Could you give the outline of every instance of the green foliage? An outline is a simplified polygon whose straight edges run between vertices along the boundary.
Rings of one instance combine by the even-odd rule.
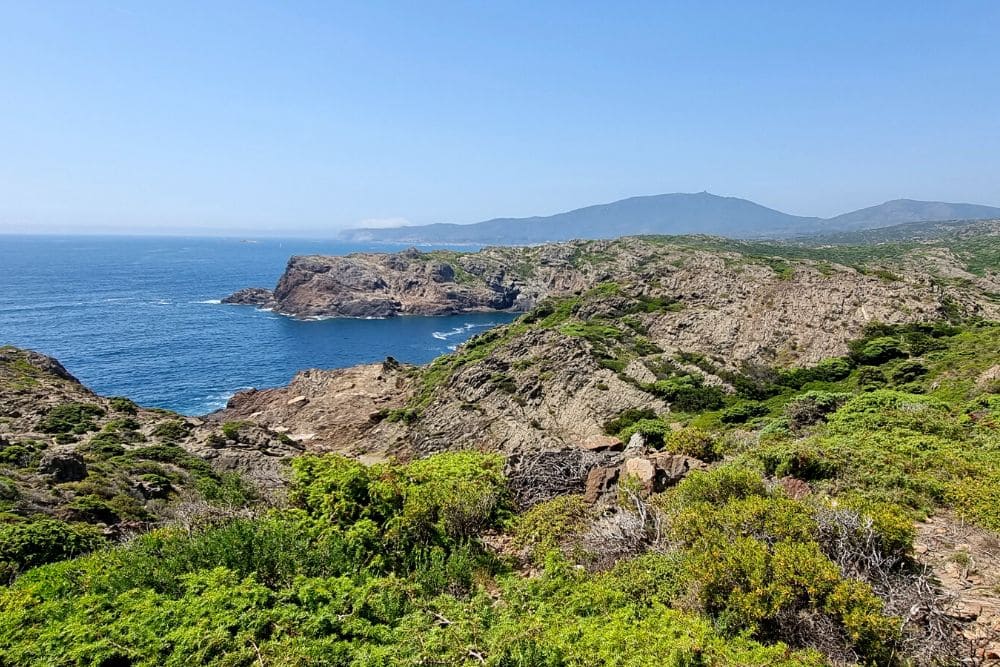
[[[664,449],[670,452],[690,456],[706,461],[712,461],[718,458],[715,439],[710,432],[694,427],[686,427],[676,430],[672,430],[668,432],[664,440]]]
[[[794,429],[800,429],[807,426],[813,425],[825,420],[826,416],[833,412],[849,399],[851,395],[845,392],[831,392],[814,390],[798,395],[784,406],[784,413],[787,418],[789,426]]]
[[[27,467],[35,461],[35,456],[33,450],[19,444],[13,444],[0,448],[0,464],[4,464],[19,468]]]
[[[48,410],[44,417],[38,422],[38,428],[41,432],[56,434],[79,434],[98,429],[94,419],[104,416],[105,411],[98,406],[84,403],[72,402],[58,405]]]
[[[289,500],[371,553],[369,567],[376,570],[412,565],[416,558],[428,557],[426,551],[438,546],[447,553],[489,527],[497,525],[509,512],[501,458],[465,452],[445,454],[413,462],[404,468],[390,464],[367,467],[353,460],[335,456],[298,458],[293,463],[294,487]]]
[[[77,524],[70,524],[56,519],[46,518],[37,518],[32,520],[14,523],[0,524],[0,579],[5,581],[21,571],[44,564],[87,553],[106,543],[99,531],[93,527]]]
[[[659,500],[669,519],[670,538],[682,547],[679,564],[684,590],[690,592],[698,609],[715,619],[718,626],[726,633],[768,637],[780,615],[808,610],[815,614],[824,614],[845,628],[856,650],[875,662],[888,659],[898,639],[898,620],[884,616],[881,600],[863,583],[843,579],[838,566],[825,555],[818,540],[817,524],[808,505],[769,493],[760,478],[745,468],[725,466],[706,473],[695,472]]]
[[[113,411],[129,415],[133,415],[137,414],[137,405],[132,400],[125,397],[112,397],[108,399]]]
[[[770,410],[767,406],[757,402],[744,401],[736,404],[723,410],[720,417],[721,422],[727,424],[742,424],[754,418],[768,414]]]
[[[637,433],[643,436],[646,443],[651,446],[658,448],[662,448],[664,444],[666,436],[670,430],[668,425],[660,419],[640,419],[640,420],[621,430],[618,434],[619,439],[626,443]]]
[[[724,394],[719,387],[705,385],[701,376],[687,374],[657,381],[647,388],[650,392],[667,400],[675,410],[683,412],[699,412],[721,408],[724,403]]]
[[[801,367],[784,370],[778,373],[778,381],[781,385],[797,389],[801,388],[809,382],[834,382],[844,379],[850,375],[853,365],[849,358],[834,357],[822,360],[813,367]]]
[[[95,495],[86,495],[76,497],[68,504],[68,508],[72,514],[73,518],[79,521],[94,523],[102,523],[111,524],[116,523],[119,519],[118,515],[109,503]]]
[[[514,524],[513,533],[516,542],[522,546],[530,547],[536,560],[540,560],[549,551],[557,547],[566,538],[580,531],[586,524],[587,508],[580,495],[562,495],[536,505],[517,518]]]
[[[649,420],[656,419],[657,416],[654,410],[650,408],[629,408],[618,414],[614,419],[610,420],[603,425],[604,432],[608,435],[617,435],[625,429],[631,426],[641,420]]]
[[[180,419],[173,419],[160,422],[152,429],[152,435],[156,438],[166,443],[174,443],[187,437],[191,428],[188,423]]]

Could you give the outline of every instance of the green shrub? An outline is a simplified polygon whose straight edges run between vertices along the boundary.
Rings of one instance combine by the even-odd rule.
[[[823,421],[827,415],[835,411],[852,396],[848,393],[819,391],[809,391],[796,397],[784,406],[784,413],[788,420],[789,426],[794,429],[806,427]]]
[[[133,415],[137,414],[137,405],[131,400],[125,397],[112,397],[108,399],[113,410],[117,412],[129,415]]]
[[[48,410],[44,417],[38,422],[38,429],[44,433],[60,434],[67,433],[80,434],[97,429],[94,419],[104,416],[105,411],[98,406],[84,403],[72,402],[58,405]]]
[[[753,418],[768,414],[769,408],[765,405],[755,402],[742,402],[723,410],[720,416],[720,422],[728,424],[741,424],[746,422]]]
[[[869,365],[880,365],[894,359],[907,356],[907,352],[904,343],[899,337],[891,336],[883,336],[874,338],[867,338],[850,342],[848,346],[853,360],[860,364]]]
[[[655,382],[646,389],[670,402],[673,409],[684,412],[700,412],[721,408],[724,403],[724,395],[721,389],[715,386],[706,386],[701,376],[683,375]]]
[[[34,452],[21,445],[8,445],[0,450],[0,464],[6,464],[14,467],[21,468],[30,466],[35,459]]]
[[[891,379],[894,384],[904,384],[916,381],[926,375],[928,371],[927,367],[920,361],[912,360],[905,361],[898,365],[892,372]]]
[[[650,408],[630,408],[621,412],[613,419],[606,422],[603,426],[604,432],[608,435],[617,435],[625,429],[631,426],[641,420],[649,420],[656,419],[657,416],[654,410]]]
[[[10,501],[17,500],[20,496],[20,492],[15,482],[11,478],[0,476],[0,501]]]
[[[533,554],[537,560],[549,550],[557,547],[563,539],[578,532],[586,525],[587,507],[580,495],[562,495],[536,505],[515,520],[513,534],[518,545],[532,548]]]
[[[693,427],[686,427],[678,430],[672,430],[667,433],[664,442],[664,449],[670,452],[693,457],[706,461],[712,461],[718,458],[715,439],[709,432]]]
[[[94,494],[75,497],[67,506],[75,520],[86,522],[112,524],[119,520],[119,516],[109,503]]]
[[[859,389],[863,391],[873,391],[882,388],[887,385],[888,381],[884,373],[881,369],[874,367],[864,367],[858,370],[856,377],[856,381]]]
[[[9,578],[24,570],[48,563],[68,558],[89,552],[106,543],[97,529],[89,526],[73,525],[56,519],[46,518],[36,518],[29,521],[7,524],[0,524],[0,577]]]
[[[836,462],[830,459],[820,450],[808,442],[793,442],[789,443],[781,443],[766,447],[754,453],[752,457],[761,462],[766,474],[776,477],[793,477],[807,481],[816,481],[834,477],[838,471],[838,466]]]
[[[368,467],[355,461],[337,456],[305,456],[293,460],[294,479],[290,500],[318,520],[328,522],[371,553],[371,566],[377,568],[410,564],[428,547],[439,546],[448,550],[470,539],[480,531],[499,524],[510,511],[500,457],[468,452],[435,455],[400,467],[389,464]]]
[[[160,421],[153,429],[151,433],[155,437],[166,443],[174,443],[187,437],[191,427],[187,422],[179,419]]]
[[[629,426],[622,430],[619,434],[619,439],[626,443],[637,433],[643,436],[646,444],[658,448],[662,448],[665,441],[665,437],[669,431],[669,426],[660,419],[642,419]]]

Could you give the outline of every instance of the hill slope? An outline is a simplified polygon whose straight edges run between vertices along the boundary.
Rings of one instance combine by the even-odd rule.
[[[1000,208],[973,204],[897,199],[874,206],[843,214],[824,221],[824,227],[831,230],[844,231],[875,228],[911,222],[984,219],[1000,218]]]
[[[354,229],[343,231],[343,240],[415,243],[529,244],[576,239],[600,239],[643,234],[712,234],[735,238],[784,237],[823,232],[833,232],[872,228],[917,221],[1000,218],[1000,208],[969,204],[897,200],[826,219],[791,215],[739,198],[718,196],[704,192],[693,194],[680,193],[634,197],[606,204],[591,206],[553,215],[527,218],[498,218],[472,224],[439,224],[379,229]]]

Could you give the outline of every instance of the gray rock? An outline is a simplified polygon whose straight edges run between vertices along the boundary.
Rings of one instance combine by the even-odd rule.
[[[83,480],[87,475],[87,468],[82,456],[76,452],[64,450],[53,450],[45,454],[42,458],[39,465],[39,473],[51,476],[55,482],[67,482]]]

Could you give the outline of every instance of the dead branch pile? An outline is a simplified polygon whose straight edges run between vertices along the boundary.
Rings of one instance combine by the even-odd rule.
[[[940,590],[926,569],[914,564],[906,553],[886,547],[871,518],[849,509],[833,508],[819,510],[816,515],[820,543],[827,556],[837,563],[844,575],[866,582],[885,603],[885,612],[902,620],[902,636],[900,652],[916,665],[934,665],[955,662],[967,651],[960,634],[960,622],[947,612],[953,602],[952,596]]]
[[[522,511],[540,503],[565,494],[583,493],[586,476],[592,468],[603,465],[609,465],[615,454],[595,453],[577,449],[562,449],[514,454],[507,458],[504,471],[508,481],[508,489],[517,508]]]

